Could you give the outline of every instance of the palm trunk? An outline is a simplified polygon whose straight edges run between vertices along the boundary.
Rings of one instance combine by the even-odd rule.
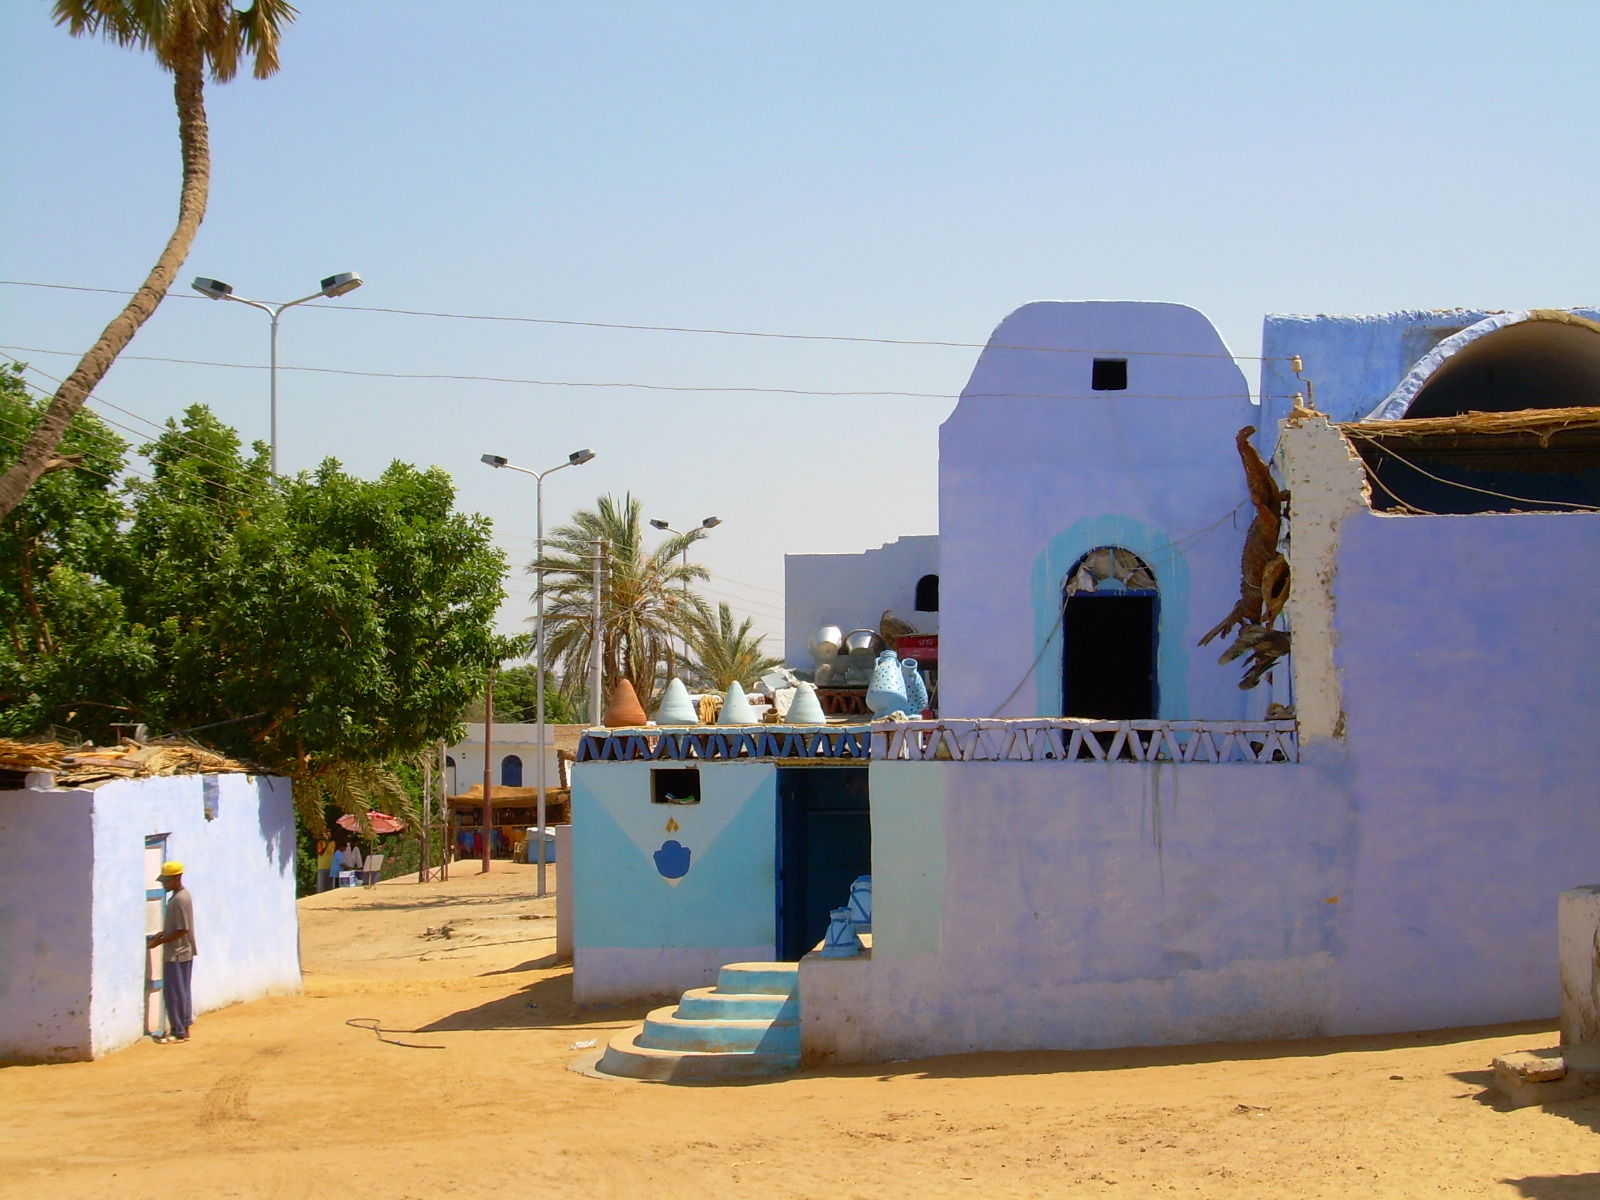
[[[0,520],[16,508],[32,484],[48,469],[70,421],[165,296],[186,258],[206,210],[210,169],[208,131],[203,99],[203,58],[196,43],[174,71],[174,90],[179,122],[183,176],[176,229],[146,280],[58,389],[14,465],[0,476]]]

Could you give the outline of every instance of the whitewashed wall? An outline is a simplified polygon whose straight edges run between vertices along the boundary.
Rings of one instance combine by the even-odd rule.
[[[536,787],[538,754],[535,723],[505,723],[495,722],[490,749],[493,760],[492,781],[497,786],[502,784],[502,767],[507,756],[516,755],[522,762],[522,787]],[[456,766],[447,769],[446,783],[452,795],[462,793],[482,783],[484,766],[484,723],[476,722],[466,724],[467,733],[464,740],[447,748],[447,754]],[[553,788],[561,784],[553,724],[547,725],[546,762],[546,786]]]
[[[871,764],[875,939],[871,959],[803,962],[802,1010],[807,1061],[873,1060],[989,1049],[1072,1048],[1413,1030],[1555,1017],[1560,1005],[1555,912],[1559,892],[1600,882],[1595,713],[1600,712],[1600,596],[1583,582],[1600,575],[1600,514],[1579,512],[1435,517],[1372,514],[1361,501],[1361,482],[1336,431],[1316,420],[1285,431],[1283,453],[1295,505],[1294,692],[1301,711],[1300,763],[1234,765],[1109,762]],[[1530,583],[1538,564],[1559,564],[1558,582]]]
[[[1442,341],[1494,314],[1490,310],[1444,309],[1353,315],[1270,314],[1264,317],[1261,380],[1261,393],[1270,429],[1290,410],[1292,394],[1306,391],[1305,383],[1296,378],[1289,359],[1297,354],[1301,359],[1304,377],[1312,381],[1317,407],[1337,422],[1363,419],[1391,393],[1412,366]],[[1581,316],[1600,321],[1600,309],[1582,308],[1570,310]]]
[[[90,1017],[94,893],[93,794],[87,791],[0,791],[0,971],[0,1062],[91,1058]],[[131,947],[131,968],[142,986],[140,949]]]
[[[810,632],[821,625],[837,625],[846,633],[857,628],[878,629],[883,610],[890,609],[921,633],[939,633],[940,613],[915,610],[915,586],[924,575],[939,575],[939,539],[932,535],[905,536],[874,550],[848,554],[791,554],[785,556],[785,662],[792,667],[808,670],[815,664],[807,645]]]
[[[283,779],[226,775],[120,780],[92,789],[0,792],[0,937],[0,957],[8,966],[0,978],[0,1057],[27,1061],[96,1058],[138,1040],[144,1030],[144,893],[157,882],[147,877],[144,840],[149,835],[168,833],[166,856],[185,862],[185,882],[195,897],[197,953],[193,991],[197,1013],[262,996],[299,990],[300,978],[294,875],[294,824],[289,782]],[[214,816],[206,818],[208,791]]]
[[[1240,551],[1251,514],[1234,439],[1238,430],[1258,420],[1245,379],[1207,317],[1190,307],[1157,303],[1047,303],[1027,304],[995,330],[940,437],[941,712],[962,716],[1061,715],[1061,651],[1056,625],[1064,579],[1078,556],[1101,545],[1121,545],[1139,555],[1155,571],[1160,591],[1159,716],[1170,719],[1234,719],[1261,715],[1268,697],[1236,689],[1237,670],[1216,667],[1217,647],[1196,648],[1197,639],[1229,610],[1238,596]],[[1090,386],[1096,357],[1127,358],[1127,390],[1098,392]]]

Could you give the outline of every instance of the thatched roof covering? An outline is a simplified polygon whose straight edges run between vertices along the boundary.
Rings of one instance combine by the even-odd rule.
[[[1600,432],[1600,406],[1531,409],[1501,412],[1471,412],[1447,416],[1384,420],[1366,420],[1341,424],[1339,428],[1348,435],[1393,440],[1428,440],[1491,437],[1513,437],[1548,446],[1558,435],[1569,434],[1592,437]]]
[[[1496,412],[1474,412],[1438,417],[1367,420],[1339,424],[1339,429],[1359,448],[1365,443],[1427,459],[1446,456],[1486,468],[1543,472],[1565,472],[1589,467],[1600,452],[1600,405]]]
[[[538,787],[524,787],[493,784],[491,790],[491,799],[496,805],[518,806],[537,804],[539,792]],[[482,783],[477,783],[463,793],[446,797],[451,805],[457,807],[482,806],[484,796]],[[550,787],[546,789],[546,802],[567,799],[570,789],[566,788]]]
[[[53,772],[57,786],[82,786],[117,779],[196,774],[257,773],[257,769],[189,742],[170,740],[142,744],[127,740],[114,747],[79,746],[70,748],[59,742],[0,739],[0,787],[22,787],[24,775],[34,772]]]

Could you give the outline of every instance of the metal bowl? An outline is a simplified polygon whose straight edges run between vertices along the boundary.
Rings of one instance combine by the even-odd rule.
[[[808,648],[814,659],[819,663],[831,661],[840,651],[845,634],[840,627],[833,625],[823,625],[812,630],[808,637]]]
[[[862,628],[854,630],[845,636],[842,648],[853,657],[875,657],[884,647],[883,639],[876,630]]]

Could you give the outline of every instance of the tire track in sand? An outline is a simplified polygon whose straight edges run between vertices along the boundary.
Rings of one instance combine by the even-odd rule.
[[[250,1056],[237,1071],[221,1076],[208,1090],[202,1101],[199,1122],[201,1129],[214,1130],[254,1121],[248,1107],[249,1092],[254,1076],[269,1062],[282,1054],[286,1046],[280,1044],[263,1048]]]

